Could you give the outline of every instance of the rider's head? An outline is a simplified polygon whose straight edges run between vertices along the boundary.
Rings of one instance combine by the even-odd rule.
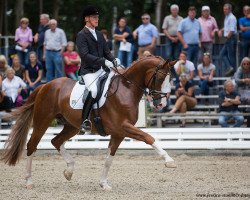
[[[92,6],[93,5],[89,5],[85,7],[83,11],[83,17],[84,21],[89,28],[94,28],[98,26],[99,17],[99,13],[96,7]]]

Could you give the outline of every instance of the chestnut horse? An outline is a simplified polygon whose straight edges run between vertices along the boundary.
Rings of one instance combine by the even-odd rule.
[[[138,106],[146,87],[154,99],[159,99],[163,93],[161,92],[163,83],[169,73],[174,62],[166,61],[160,57],[152,56],[148,56],[134,62],[130,68],[123,73],[123,75],[118,75],[113,78],[108,91],[108,97],[103,107],[99,108],[105,132],[111,136],[109,144],[109,152],[105,162],[104,168],[101,176],[100,185],[104,190],[112,189],[107,180],[108,172],[117,149],[125,137],[136,139],[152,146],[160,156],[164,158],[166,167],[174,168],[176,166],[173,159],[158,145],[153,137],[134,126],[138,118]],[[38,87],[29,97],[25,105],[16,110],[12,116],[17,118],[16,122],[12,129],[11,133],[5,145],[5,150],[3,154],[2,160],[9,165],[15,165],[19,159],[25,146],[29,129],[33,122],[33,131],[27,145],[27,165],[26,184],[27,188],[32,188],[33,185],[31,177],[32,157],[36,149],[39,142],[54,118],[61,117],[65,122],[64,127],[62,131],[52,139],[51,143],[59,152],[67,163],[67,167],[64,171],[64,175],[67,180],[70,180],[74,169],[74,160],[64,147],[64,143],[79,132],[79,128],[81,123],[81,116],[82,110],[72,109],[69,104],[69,100],[71,92],[76,82],[68,78],[59,78]]]

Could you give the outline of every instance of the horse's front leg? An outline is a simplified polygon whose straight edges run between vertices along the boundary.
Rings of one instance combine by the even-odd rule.
[[[107,191],[112,189],[111,185],[108,182],[108,173],[110,169],[114,156],[120,144],[124,138],[122,137],[117,137],[111,136],[111,139],[109,145],[109,149],[108,154],[105,161],[104,167],[102,172],[100,181],[100,185],[103,190],[107,190]]]
[[[126,136],[140,141],[144,141],[147,144],[151,145],[161,157],[163,157],[165,161],[165,166],[169,168],[175,168],[177,167],[173,159],[169,156],[167,152],[160,147],[152,136],[146,133],[135,127],[131,124],[127,122],[124,122],[122,128],[123,126],[124,131],[126,132]]]
[[[67,169],[65,169],[63,173],[64,173],[65,178],[69,181],[71,180],[73,173],[74,169],[74,165],[75,163],[72,156],[67,152],[64,146],[65,143],[63,143],[60,147],[60,153],[64,160],[66,161],[67,165]]]

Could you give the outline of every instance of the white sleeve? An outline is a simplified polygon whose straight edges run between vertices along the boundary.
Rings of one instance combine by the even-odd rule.
[[[162,84],[162,92],[167,93],[171,92],[171,90],[170,77],[171,76],[167,75],[163,83]]]

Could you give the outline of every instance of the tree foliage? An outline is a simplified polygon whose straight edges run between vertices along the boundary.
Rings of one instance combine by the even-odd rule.
[[[49,0],[51,1],[43,0],[2,0],[0,4],[0,10],[4,11],[3,5],[5,6],[4,2],[7,4],[6,11],[11,14],[6,15],[0,14],[0,29],[4,35],[14,35],[20,17],[24,16],[30,18],[30,26],[35,34],[39,23],[39,14],[44,13],[48,13],[53,18],[57,18],[60,27],[64,29],[67,35],[68,39],[74,39],[76,34],[83,26],[83,20],[81,16],[82,9],[89,4],[95,5],[99,8],[100,14],[99,30],[104,28],[111,32],[113,23],[114,7],[117,7],[117,17],[124,16],[128,19],[128,25],[134,30],[141,22],[140,16],[145,12],[149,13],[151,15],[153,24],[155,21],[155,12],[162,12],[161,17],[161,24],[164,16],[169,14],[169,9],[172,4],[178,4],[180,8],[180,15],[186,18],[188,7],[192,5],[197,8],[197,16],[200,16],[201,8],[204,5],[209,5],[211,9],[211,13],[217,20],[220,27],[222,28],[224,16],[222,11],[223,7],[223,4],[228,2],[233,5],[233,12],[236,16],[238,18],[242,16],[242,7],[248,2],[244,0],[231,0],[230,2],[226,0],[162,0],[162,7],[161,11],[155,11],[157,0]],[[7,28],[4,22],[5,17],[7,21]],[[22,6],[22,1],[23,3],[23,9]]]

